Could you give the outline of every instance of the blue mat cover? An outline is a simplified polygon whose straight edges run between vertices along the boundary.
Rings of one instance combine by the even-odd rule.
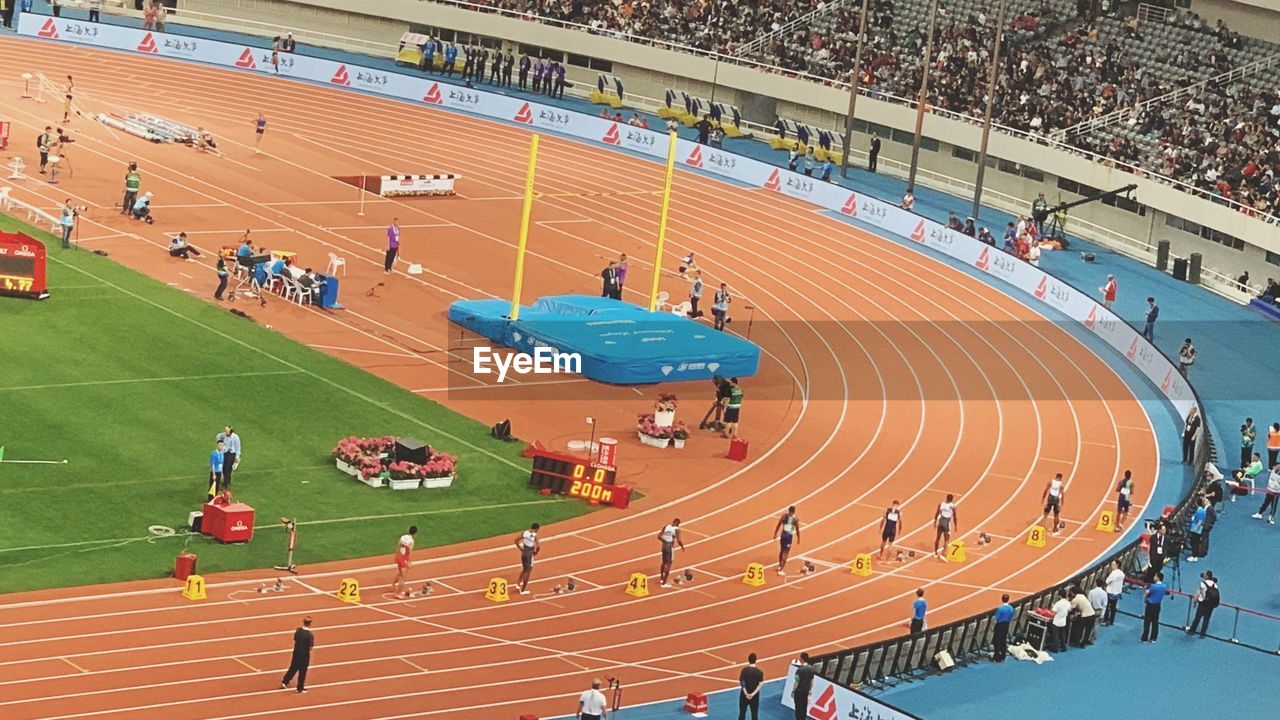
[[[760,348],[755,344],[728,333],[716,331],[707,324],[668,313],[652,313],[632,304],[601,297],[566,295],[540,298],[530,307],[522,307],[519,321],[512,323],[508,318],[510,303],[500,300],[459,300],[450,305],[448,320],[502,345],[523,352],[532,352],[535,347],[548,346],[561,353],[578,353],[582,359],[582,375],[596,381],[622,385],[707,379],[714,375],[748,377],[758,372]]]

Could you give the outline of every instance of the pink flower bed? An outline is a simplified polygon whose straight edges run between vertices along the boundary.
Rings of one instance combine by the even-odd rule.
[[[353,436],[340,440],[332,451],[332,456],[356,469],[362,479],[367,481],[387,471],[393,479],[423,479],[449,477],[456,473],[457,457],[433,450],[428,462],[420,464],[403,461],[394,461],[390,457],[397,439],[392,436],[369,438]]]

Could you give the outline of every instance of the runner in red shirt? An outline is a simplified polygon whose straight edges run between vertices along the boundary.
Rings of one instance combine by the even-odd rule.
[[[395,555],[395,563],[398,571],[392,584],[392,591],[406,597],[410,594],[406,587],[408,571],[411,563],[410,557],[415,541],[414,537],[419,529],[415,526],[411,526],[406,534],[401,537]]]

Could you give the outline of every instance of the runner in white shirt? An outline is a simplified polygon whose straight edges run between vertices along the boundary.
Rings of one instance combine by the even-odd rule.
[[[591,689],[583,692],[579,697],[578,709],[575,716],[578,720],[602,720],[607,704],[605,696],[600,690],[603,682],[598,678],[593,680]]]
[[[408,571],[410,564],[410,557],[415,541],[415,536],[418,530],[417,526],[411,526],[406,534],[400,537],[395,556],[395,563],[398,571],[392,584],[392,592],[401,594],[405,597],[409,597],[409,592],[406,587]]]
[[[1057,473],[1053,479],[1047,484],[1042,495],[1042,501],[1044,505],[1042,518],[1039,524],[1043,527],[1051,511],[1054,519],[1053,527],[1049,531],[1056,536],[1062,527],[1060,516],[1065,493],[1063,477],[1062,473]]]
[[[522,569],[517,581],[519,592],[523,594],[528,594],[527,585],[529,581],[533,565],[533,558],[540,550],[540,543],[537,536],[540,527],[539,523],[533,523],[529,530],[524,531],[521,536],[515,539],[515,545],[519,548],[521,555],[521,563]]]
[[[660,586],[666,587],[673,559],[675,546],[679,546],[681,550],[685,549],[680,533],[680,519],[676,518],[661,531],[657,536],[661,543]]]
[[[950,542],[952,532],[958,529],[958,517],[953,494],[947,494],[945,501],[940,503],[935,513],[934,522],[936,531],[935,540],[934,554],[944,562],[948,562],[945,553],[945,549]]]

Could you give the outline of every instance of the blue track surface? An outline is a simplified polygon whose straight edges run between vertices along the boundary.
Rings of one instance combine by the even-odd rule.
[[[509,321],[510,304],[500,300],[460,300],[450,304],[448,320],[507,347],[530,354],[537,347],[551,347],[555,352],[580,354],[582,375],[593,380],[621,385],[708,379],[717,374],[726,377],[750,377],[758,371],[760,348],[755,344],[692,319],[663,312],[652,313],[629,303],[602,297],[565,295],[540,298],[530,307],[522,307],[518,321]]]

